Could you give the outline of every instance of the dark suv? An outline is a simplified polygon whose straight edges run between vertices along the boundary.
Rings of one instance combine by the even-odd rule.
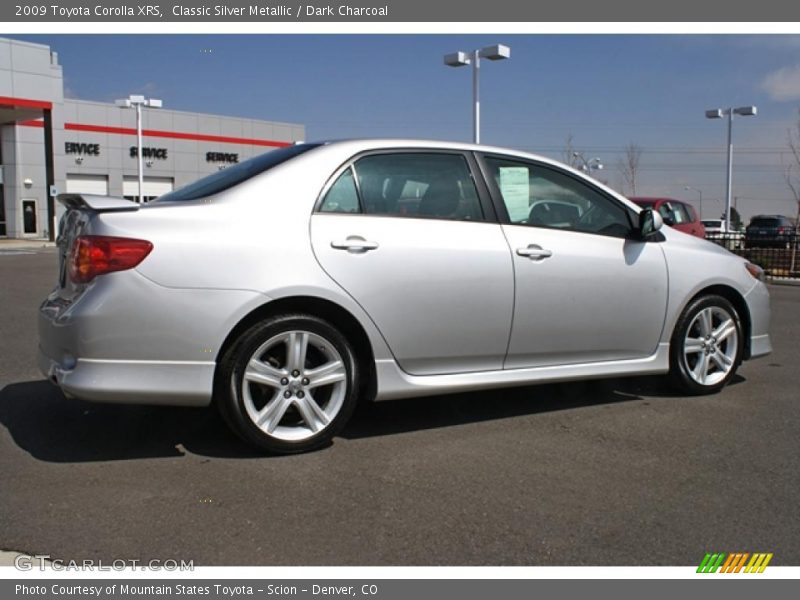
[[[749,247],[767,247],[790,248],[797,239],[795,224],[787,217],[780,215],[757,215],[752,218],[745,231],[745,244]]]

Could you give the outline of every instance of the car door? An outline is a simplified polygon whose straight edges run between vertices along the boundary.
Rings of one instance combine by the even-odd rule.
[[[667,298],[667,271],[665,258],[659,243],[634,239],[632,217],[636,215],[620,202],[576,175],[552,166],[501,156],[484,156],[482,163],[513,257],[515,272],[515,307],[513,325],[505,367],[510,369],[642,358],[651,355],[657,348],[664,322]]]
[[[514,284],[511,258],[505,238],[486,193],[473,176],[474,158],[464,153],[423,150],[380,152],[360,156],[335,172],[310,221],[313,250],[323,269],[366,310],[380,331],[402,369],[412,374],[435,374],[502,369],[511,326]]]

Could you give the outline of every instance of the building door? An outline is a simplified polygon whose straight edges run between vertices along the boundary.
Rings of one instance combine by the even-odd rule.
[[[0,238],[7,236],[6,222],[5,211],[5,197],[4,193],[3,186],[0,182]]]
[[[37,201],[34,199],[22,199],[22,206],[23,234],[26,236],[34,236],[38,234],[37,215]]]
[[[66,180],[66,192],[74,194],[88,194],[106,196],[108,195],[108,176],[102,175],[68,174]]]
[[[164,177],[147,177],[143,178],[142,194],[144,202],[148,202],[162,195],[172,191],[174,187],[174,182],[172,178]],[[139,194],[138,181],[138,177],[125,176],[123,180],[123,197],[129,200],[138,201]]]
[[[0,135],[0,238],[3,238],[7,236],[5,209],[4,175],[6,173],[2,163],[2,136]],[[0,126],[0,132],[1,134],[3,128]]]

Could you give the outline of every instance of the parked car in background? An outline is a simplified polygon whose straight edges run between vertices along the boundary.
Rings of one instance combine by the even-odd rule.
[[[600,377],[666,373],[684,394],[714,394],[732,379],[742,361],[770,353],[769,296],[761,268],[714,245],[663,227],[661,213],[642,208],[578,171],[541,156],[481,145],[409,140],[350,140],[296,145],[272,151],[217,172],[143,206],[118,198],[69,193],[57,198],[67,209],[58,232],[58,282],[39,310],[39,358],[41,371],[69,396],[93,401],[193,406],[215,403],[232,429],[245,440],[271,452],[300,452],[325,445],[344,426],[357,403]]]
[[[705,228],[699,219],[694,207],[690,204],[676,199],[656,197],[633,197],[628,198],[643,208],[651,208],[659,212],[666,224],[682,232],[702,238],[705,238]]]
[[[732,227],[728,228],[724,219],[709,219],[701,221],[705,230],[705,238],[721,245],[731,250],[743,249],[744,245],[744,232],[736,229]]]
[[[727,227],[724,219],[705,219],[701,221],[705,229],[706,233],[706,237],[717,234],[730,233]]]
[[[765,247],[790,248],[797,240],[797,232],[795,224],[790,218],[782,215],[757,215],[752,218],[745,231],[745,242],[748,247]]]

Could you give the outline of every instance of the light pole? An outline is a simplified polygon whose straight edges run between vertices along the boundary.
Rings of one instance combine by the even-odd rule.
[[[757,106],[742,106],[744,107],[720,109],[722,108],[706,110],[705,115],[709,119],[719,119],[724,116],[728,116],[727,139],[727,168],[726,191],[725,222],[726,230],[730,231],[731,194],[732,180],[732,155],[733,151],[732,140],[732,136],[733,118],[734,114],[742,116],[757,116]]]
[[[162,108],[163,104],[161,99],[148,99],[141,95],[130,95],[128,98],[115,100],[118,107],[125,108],[135,108],[136,114],[137,148],[138,176],[138,193],[139,203],[143,203],[143,162],[142,119],[142,107],[145,106],[153,108]]]
[[[506,59],[510,58],[510,47],[498,44],[492,46],[488,46],[468,52],[459,51],[444,56],[444,62],[446,66],[456,67],[472,65],[472,69],[473,79],[472,83],[473,93],[473,140],[476,144],[480,143],[480,113],[479,82],[480,60],[482,58],[493,61]]]
[[[592,171],[597,171],[602,170],[604,166],[599,157],[595,157],[588,160],[584,157],[582,153],[576,151],[571,155],[580,161],[580,170],[584,171],[587,175],[592,176]]]
[[[699,217],[701,221],[702,219],[702,207],[703,197],[702,190],[686,185],[684,190],[697,192],[699,195]]]

